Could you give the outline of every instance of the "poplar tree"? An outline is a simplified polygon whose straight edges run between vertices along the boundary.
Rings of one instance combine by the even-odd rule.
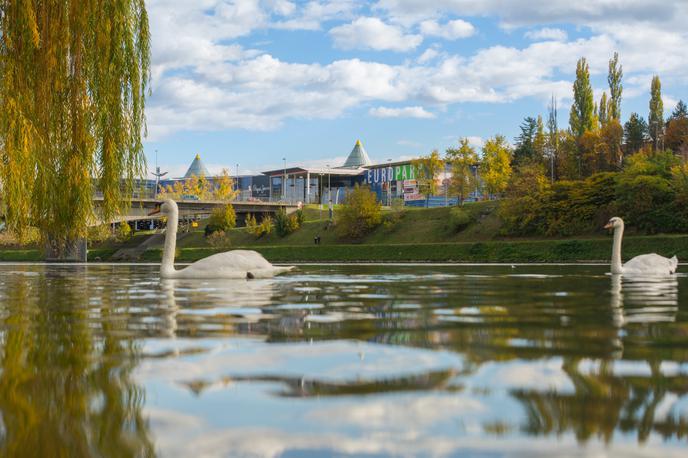
[[[558,154],[559,142],[558,114],[556,98],[552,95],[552,99],[548,109],[547,136],[547,148],[549,152],[550,168],[550,172],[551,180],[554,181],[555,175],[555,163]]]
[[[648,122],[649,134],[652,141],[653,148],[656,152],[662,137],[664,124],[663,117],[663,103],[661,95],[661,84],[659,76],[655,75],[652,80],[651,85],[651,98],[649,104],[649,113]]]
[[[573,104],[570,111],[570,118],[569,122],[572,133],[577,137],[582,136],[585,132],[593,130],[594,126],[594,112],[593,90],[590,82],[589,67],[585,58],[580,58],[577,63],[576,76],[573,86]]]
[[[620,110],[623,87],[621,81],[623,77],[623,70],[618,61],[618,54],[616,51],[613,58],[609,60],[608,81],[610,91],[609,104],[607,110],[607,115],[608,119],[615,119],[620,120],[621,116],[621,110]]]
[[[533,149],[535,154],[534,158],[536,162],[541,163],[544,161],[546,155],[547,137],[545,133],[544,123],[541,115],[538,115],[536,124],[537,128],[533,143]]]
[[[38,227],[45,238],[56,241],[66,241],[85,236],[88,223],[94,219],[93,188],[102,193],[103,200],[99,216],[103,221],[112,221],[133,189],[135,178],[143,175],[145,163],[141,138],[145,133],[144,107],[150,76],[150,32],[144,0],[66,0],[56,1],[22,0],[0,0],[0,99],[3,108],[0,112],[0,185],[7,210],[7,224],[19,233],[29,225]]]
[[[607,96],[606,92],[603,92],[599,104],[599,109],[598,116],[599,122],[602,128],[607,122],[608,118],[607,111],[608,103]]]

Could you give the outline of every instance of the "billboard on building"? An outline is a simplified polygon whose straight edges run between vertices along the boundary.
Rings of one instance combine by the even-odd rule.
[[[364,173],[365,181],[378,196],[379,200],[384,200],[389,197],[398,198],[403,198],[405,201],[410,200],[419,200],[424,198],[418,192],[416,167],[410,163],[401,163],[403,164],[373,166]]]

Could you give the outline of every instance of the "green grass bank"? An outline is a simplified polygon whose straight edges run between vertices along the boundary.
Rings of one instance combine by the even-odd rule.
[[[313,206],[305,210],[306,221],[299,230],[282,238],[275,233],[256,238],[241,227],[228,232],[230,247],[216,248],[209,246],[204,236],[203,225],[192,232],[179,234],[177,246],[177,261],[191,262],[228,249],[252,249],[261,253],[271,262],[512,262],[607,262],[611,256],[612,237],[603,230],[570,239],[505,238],[500,235],[501,221],[497,215],[495,202],[482,202],[474,204],[466,204],[463,208],[470,215],[471,223],[459,231],[452,227],[449,208],[425,209],[407,209],[392,220],[394,224],[383,224],[357,243],[339,240],[325,218],[328,213]],[[624,239],[623,255],[626,260],[638,254],[655,252],[665,256],[677,255],[680,260],[688,260],[688,235],[665,235],[643,236],[630,232]],[[93,246],[89,251],[89,261],[110,261],[119,249],[136,247],[147,241],[152,242],[137,260],[145,262],[159,262],[162,254],[161,240],[149,240],[151,233],[139,233],[123,244],[110,240]],[[39,250],[13,246],[0,249],[0,262],[41,261]],[[320,236],[321,244],[317,246],[313,243],[314,236]]]
[[[512,262],[516,263],[537,262],[605,262],[611,258],[611,238],[600,239],[519,241],[498,241],[467,243],[366,244],[351,244],[308,246],[261,246],[237,247],[257,250],[272,262],[461,262],[465,263],[480,262]],[[624,246],[624,257],[628,258],[644,253],[655,252],[668,256],[676,255],[681,259],[688,259],[688,236],[649,236],[626,238]],[[179,248],[176,259],[180,262],[191,262],[225,250],[205,247]],[[142,261],[158,262],[161,258],[162,250],[157,248],[148,250],[143,254]]]

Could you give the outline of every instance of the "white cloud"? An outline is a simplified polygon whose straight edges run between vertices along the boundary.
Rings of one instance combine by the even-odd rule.
[[[441,54],[437,49],[433,48],[428,48],[418,57],[417,61],[422,64],[426,63],[433,60],[441,55]]]
[[[470,145],[477,149],[479,149],[483,147],[485,143],[484,139],[482,137],[476,136],[468,136],[467,138],[469,142]]]
[[[350,20],[354,13],[360,6],[353,0],[328,0],[326,1],[310,1],[291,17],[285,20],[275,22],[272,26],[277,29],[294,30],[320,30],[322,23],[330,21],[335,19],[340,20]]]
[[[339,26],[330,30],[330,34],[333,39],[336,47],[343,49],[362,49],[387,50],[401,52],[408,51],[414,49],[420,45],[423,39],[421,35],[405,34],[401,27],[387,24],[375,17],[361,17],[349,24]]]
[[[655,0],[580,0],[576,1],[566,0],[439,0],[428,1],[424,0],[379,0],[375,5],[376,10],[384,12],[399,21],[407,24],[450,14],[460,15],[464,17],[487,16],[495,16],[501,18],[502,24],[507,27],[539,24],[566,23],[585,25],[630,21],[643,22],[666,23],[673,20],[679,22],[681,17],[685,17],[686,6],[684,0],[669,0],[659,3]]]
[[[567,33],[563,30],[558,28],[552,28],[546,27],[544,28],[535,30],[527,31],[524,36],[529,39],[534,40],[544,40],[565,41],[568,37]]]
[[[428,36],[434,36],[443,38],[447,40],[453,40],[470,37],[475,33],[475,27],[470,23],[460,19],[456,19],[448,22],[442,25],[432,20],[421,21],[420,28],[422,34]]]
[[[556,37],[559,29],[538,28],[529,35],[547,40],[520,47],[495,45],[454,56],[436,46],[424,50],[417,58],[394,64],[354,59],[315,62],[303,63],[290,62],[256,49],[247,49],[231,40],[271,28],[318,28],[327,21],[336,20],[340,25],[329,32],[341,47],[402,51],[417,49],[424,37],[408,30],[451,35],[449,25],[460,20],[447,20],[458,5],[466,7],[461,16],[492,14],[516,23],[515,3],[528,10],[530,3],[512,1],[497,5],[496,0],[468,3],[463,0],[439,0],[433,3],[417,0],[381,0],[373,10],[385,18],[364,17],[342,24],[360,11],[361,4],[353,1],[313,1],[306,3],[277,0],[204,0],[200,3],[175,0],[154,0],[149,4],[153,41],[153,94],[146,108],[151,139],[184,130],[205,130],[237,129],[268,130],[278,128],[286,119],[333,119],[356,107],[382,105],[370,113],[379,116],[406,115],[426,117],[453,104],[467,102],[503,103],[535,96],[544,102],[554,93],[564,108],[569,100],[576,59],[586,55],[593,75],[606,76],[608,59],[617,50],[624,68],[624,99],[647,95],[652,74],[659,73],[663,81],[688,85],[688,48],[684,46],[688,36],[683,28],[652,22],[665,13],[656,13],[619,27],[619,20],[631,21],[630,15],[610,16],[609,23],[590,21],[591,36],[570,41],[546,39]],[[687,11],[683,4],[670,3],[657,6],[662,11]],[[423,20],[407,25],[395,20],[403,13]],[[561,11],[580,12],[578,6],[572,7],[558,0],[553,2]],[[629,3],[630,10],[642,11],[642,0]],[[599,8],[612,12],[612,0],[604,0]],[[546,5],[551,19],[561,14]],[[571,22],[582,21],[582,14],[572,16]],[[386,103],[407,108],[385,108]]]
[[[380,118],[411,118],[430,119],[436,116],[432,113],[427,111],[423,108],[419,106],[410,106],[408,107],[398,108],[378,107],[370,109],[368,113],[372,116]]]

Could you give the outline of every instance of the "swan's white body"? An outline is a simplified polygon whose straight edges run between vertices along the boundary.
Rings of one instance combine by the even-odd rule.
[[[174,269],[174,260],[176,245],[176,239],[178,223],[178,208],[175,202],[169,199],[161,205],[160,212],[168,217],[161,268],[161,278],[200,279],[230,279],[267,278],[275,276],[293,269],[293,267],[275,267],[260,254],[254,251],[244,250],[235,250],[216,254],[200,260],[180,270]]]
[[[624,228],[624,221],[620,218],[614,216],[604,228],[614,228],[614,240],[613,244],[611,268],[612,274],[658,276],[670,275],[676,272],[678,265],[678,260],[675,256],[670,259],[654,253],[642,255],[633,258],[626,263],[622,265],[621,256],[621,250]]]

